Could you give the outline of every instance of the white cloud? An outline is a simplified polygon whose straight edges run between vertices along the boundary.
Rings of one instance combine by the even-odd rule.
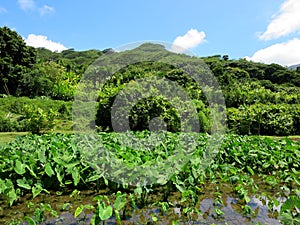
[[[4,8],[0,6],[0,14],[8,13],[6,12],[8,11]]]
[[[258,37],[262,40],[269,40],[274,39],[285,36],[296,31],[300,31],[300,1],[298,0],[287,0],[281,5],[279,13],[277,15],[273,15],[272,20],[268,26],[266,31]]]
[[[37,7],[34,0],[18,0],[18,3],[21,9],[25,11],[34,11],[39,12],[41,16],[42,16],[49,13],[53,12],[56,10],[52,7],[47,5],[43,5],[42,7]]]
[[[298,64],[300,63],[300,39],[296,38],[286,42],[280,43],[275,44],[268,47],[260,50],[255,53],[252,57],[244,57],[248,60],[259,62],[268,63],[266,64],[275,63],[280,64],[284,66],[288,66]]]
[[[64,45],[60,43],[54,42],[50,40],[45,36],[41,35],[30,34],[25,40],[26,44],[30,46],[32,46],[36,48],[41,47],[43,47],[52,51],[55,51],[60,52],[67,49]]]
[[[25,11],[34,10],[36,7],[34,0],[18,0],[18,3],[21,9]]]
[[[47,5],[42,6],[44,7],[39,8],[39,11],[41,15],[44,15],[48,13],[54,12],[56,10],[52,7]]]
[[[185,50],[193,48],[205,41],[206,34],[203,31],[199,32],[198,30],[194,29],[190,29],[185,35],[176,37],[174,41],[172,46],[172,50],[175,52],[184,52]]]

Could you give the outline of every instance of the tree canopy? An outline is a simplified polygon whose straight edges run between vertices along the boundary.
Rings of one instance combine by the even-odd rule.
[[[111,108],[116,97],[128,85],[139,79],[147,79],[153,76],[164,78],[174,82],[179,86],[184,88],[196,106],[202,131],[208,131],[211,124],[210,118],[210,107],[202,89],[193,78],[172,64],[172,62],[180,61],[187,65],[195,65],[202,64],[209,68],[219,83],[226,103],[227,111],[227,120],[229,129],[236,133],[251,134],[275,134],[279,135],[300,134],[300,66],[288,68],[277,64],[266,64],[249,61],[245,59],[232,59],[227,55],[217,55],[205,57],[191,57],[184,54],[178,54],[167,51],[164,46],[147,43],[135,49],[130,56],[138,62],[145,60],[145,52],[154,59],[161,58],[167,59],[164,63],[144,62],[130,64],[121,69],[115,71],[105,83],[98,95],[98,107],[96,124],[104,130],[112,130],[111,117]],[[101,56],[111,55],[115,61],[122,60],[121,56],[131,51],[115,52],[111,49],[78,51],[70,49],[59,52],[53,52],[44,48],[35,48],[27,46],[22,37],[16,32],[6,27],[0,27],[0,97],[5,95],[34,97],[43,96],[57,100],[73,101],[75,92],[84,75],[89,78],[94,90],[103,81],[98,73],[88,72],[93,70],[97,71],[95,61]],[[162,96],[140,100],[131,108],[130,125],[133,130],[141,130],[146,129],[153,118],[160,117],[167,124],[168,130],[178,131],[180,127],[178,111]],[[212,82],[210,79],[205,82]]]
[[[36,62],[36,50],[32,47],[27,46],[21,36],[16,33],[18,32],[13,31],[7,27],[0,28],[0,93],[10,94],[15,95],[18,87],[23,76]]]

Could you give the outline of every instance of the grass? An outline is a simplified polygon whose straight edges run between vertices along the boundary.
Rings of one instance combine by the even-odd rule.
[[[266,136],[262,135],[261,137],[266,137],[270,138],[275,139],[275,140],[288,138],[292,140],[300,140],[300,135],[296,135],[286,136]]]
[[[0,132],[0,144],[3,144],[8,143],[16,139],[16,137],[21,136],[28,134],[30,133],[28,132]],[[72,134],[75,132],[72,130],[55,130],[51,132],[57,133],[66,134]]]
[[[30,132],[0,132],[0,144],[8,143],[12,141],[18,136],[20,136],[28,134]],[[75,132],[73,130],[69,130],[59,129],[51,132],[58,133],[67,134],[71,134]],[[300,139],[300,135],[296,135],[292,136],[288,136],[289,139],[296,140]],[[262,136],[265,137],[269,137],[275,139],[279,139],[284,138],[286,137],[278,136]]]
[[[28,132],[0,132],[0,144],[8,143],[12,141],[18,136],[20,136],[28,134]]]

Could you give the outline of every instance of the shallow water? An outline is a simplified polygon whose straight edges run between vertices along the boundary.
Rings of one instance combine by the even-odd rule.
[[[200,204],[200,209],[204,215],[191,219],[183,218],[181,207],[176,207],[170,208],[168,213],[164,215],[159,208],[148,208],[138,209],[131,212],[130,217],[122,221],[122,224],[152,224],[152,215],[156,215],[158,221],[154,224],[172,224],[172,221],[178,220],[178,224],[192,224],[207,225],[215,223],[216,224],[225,224],[226,222],[231,225],[247,225],[251,222],[256,225],[259,221],[262,224],[280,225],[279,219],[269,217],[271,216],[269,209],[268,211],[268,206],[264,205],[262,201],[253,196],[248,204],[255,211],[255,215],[251,217],[245,217],[241,215],[236,208],[237,203],[237,199],[228,196],[221,209],[224,213],[224,216],[217,218],[216,214],[214,211],[215,208],[213,199],[209,198],[203,199]],[[44,224],[51,225],[59,225],[57,224],[66,225],[90,224],[91,213],[84,214],[77,218],[74,218],[73,214],[66,212],[62,212],[58,218],[53,218],[46,220]],[[116,224],[116,218],[112,217],[106,221],[106,224]],[[279,210],[279,208],[274,208],[273,211]]]
[[[221,196],[223,204],[216,203],[214,200],[216,188],[216,184],[207,184],[200,195],[198,195],[198,201],[196,205],[197,209],[203,213],[200,215],[194,212],[190,217],[182,212],[185,207],[181,201],[181,192],[172,192],[168,198],[168,202],[173,203],[165,213],[156,203],[162,200],[162,193],[161,189],[153,190],[153,194],[149,194],[146,206],[139,209],[139,203],[137,202],[137,209],[127,208],[122,224],[172,224],[173,220],[178,222],[175,224],[218,224],[241,225],[247,225],[251,223],[256,224],[259,222],[263,224],[277,225],[281,224],[278,217],[280,210],[280,206],[274,207],[270,210],[268,206],[268,199],[259,194],[252,195],[248,204],[254,212],[249,215],[243,215],[242,205],[236,195],[232,191],[230,184],[222,184],[218,191],[223,194]],[[11,220],[23,218],[27,215],[32,217],[34,209],[39,203],[48,203],[55,210],[59,213],[59,218],[54,218],[46,214],[44,224],[53,225],[59,224],[64,225],[90,224],[90,219],[93,215],[91,210],[84,211],[78,218],[74,218],[74,213],[77,207],[82,204],[90,204],[95,205],[93,198],[97,195],[109,195],[110,191],[108,190],[94,191],[90,190],[86,191],[82,191],[78,194],[70,198],[70,194],[58,196],[54,193],[50,195],[42,194],[33,199],[31,195],[26,195],[19,200],[16,205],[10,207],[6,205],[5,201],[0,199],[0,224],[4,224]],[[272,192],[268,192],[269,196],[276,196],[279,203],[283,203],[286,199],[280,196],[278,190],[272,190]],[[112,216],[105,224],[116,224],[116,219]],[[222,210],[223,215],[217,217],[216,208]],[[158,218],[157,222],[153,223],[152,218],[153,214]],[[62,210],[62,206],[66,203],[70,204],[66,209]],[[259,191],[267,191],[261,189]]]

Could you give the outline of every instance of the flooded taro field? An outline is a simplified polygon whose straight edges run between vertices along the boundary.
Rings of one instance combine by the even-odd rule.
[[[161,178],[155,183],[142,184],[138,183],[118,183],[100,173],[95,166],[111,169],[113,165],[119,168],[118,160],[128,163],[128,167],[135,168],[147,163],[165,163],[167,159],[166,154],[175,153],[177,135],[170,133],[167,137],[168,147],[162,145],[154,150],[144,149],[136,152],[130,148],[119,145],[116,138],[125,134],[107,133],[102,133],[102,144],[118,156],[113,162],[106,166],[105,161],[93,161],[83,156],[84,146],[74,145],[72,134],[46,134],[41,136],[31,135],[18,138],[14,141],[0,146],[1,169],[0,176],[0,224],[14,225],[21,224],[60,224],[64,225],[89,224],[219,224],[299,224],[300,213],[299,168],[300,162],[299,158],[300,146],[299,142],[287,139],[274,139],[262,137],[229,135],[225,136],[219,151],[209,165],[204,168],[199,165],[209,136],[204,134],[194,134],[198,142],[196,149],[187,162],[176,171],[167,179]],[[124,168],[112,170],[121,177],[125,177]],[[139,133],[139,137],[144,137],[148,133]]]
[[[239,225],[248,224],[282,224],[279,219],[279,215],[281,206],[288,196],[279,190],[266,190],[260,189],[260,193],[250,195],[250,199],[246,206],[250,206],[245,212],[243,204],[235,194],[231,192],[230,183],[219,186],[221,184],[212,184],[203,186],[202,193],[199,194],[197,202],[195,206],[199,211],[196,213],[189,214],[184,212],[185,204],[181,202],[181,192],[175,192],[171,193],[167,202],[162,202],[163,197],[159,190],[155,190],[147,198],[147,205],[143,207],[139,206],[138,199],[135,208],[130,207],[120,213],[121,218],[121,224],[172,224],[172,222],[176,224],[235,224]],[[75,210],[81,205],[95,205],[94,197],[98,195],[105,195],[109,196],[110,190],[105,190],[96,192],[84,190],[68,194],[60,195],[53,194],[51,195],[41,195],[33,199],[30,194],[24,196],[12,207],[6,206],[2,199],[1,204],[0,224],[4,224],[8,221],[12,221],[29,215],[34,214],[35,206],[41,203],[49,204],[54,211],[59,212],[55,218],[51,213],[46,211],[44,221],[40,224],[47,224],[51,225],[58,224],[66,225],[85,224],[89,224],[93,214],[92,210],[85,209],[78,217],[74,217]],[[113,216],[104,222],[107,224],[117,224],[117,219]],[[272,202],[275,198],[280,203],[276,206]],[[278,196],[279,191],[284,196]],[[271,201],[267,196],[272,196]],[[29,224],[26,221],[22,224]]]

